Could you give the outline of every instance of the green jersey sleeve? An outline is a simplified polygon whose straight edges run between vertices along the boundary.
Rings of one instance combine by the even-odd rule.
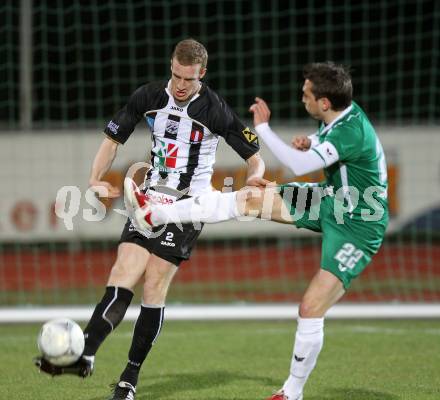
[[[356,125],[354,120],[353,123],[341,123],[336,125],[326,136],[324,140],[332,143],[338,152],[340,162],[341,161],[354,161],[360,157],[363,146],[362,131]]]

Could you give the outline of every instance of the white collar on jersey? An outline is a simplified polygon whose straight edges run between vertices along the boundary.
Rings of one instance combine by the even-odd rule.
[[[321,133],[319,134],[320,136],[328,132],[337,122],[343,118],[352,110],[353,106],[352,104],[349,106],[341,112],[341,114],[329,124],[325,126],[325,127]]]
[[[199,93],[202,87],[202,83],[200,81],[200,86],[198,92],[193,95],[190,99],[189,101],[181,102],[175,101],[177,100],[173,97],[171,92],[169,88],[171,84],[171,78],[168,82],[167,86],[165,89],[166,93],[170,96],[169,97],[173,98],[174,102],[180,107],[183,108],[187,107],[190,103],[199,97],[200,95]],[[182,103],[185,105],[180,105],[177,103]]]

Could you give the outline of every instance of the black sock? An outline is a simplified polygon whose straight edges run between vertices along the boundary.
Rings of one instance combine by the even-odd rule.
[[[131,347],[129,353],[129,360],[125,369],[121,375],[120,380],[128,382],[134,386],[136,386],[140,369],[152,346],[154,344],[160,333],[163,321],[164,311],[164,307],[154,308],[143,306],[141,308],[140,314],[136,322]]]
[[[85,341],[85,346],[83,354],[89,356],[95,355],[98,349],[101,344],[112,330],[115,329],[122,320],[131,301],[133,296],[133,292],[127,289],[120,287],[108,286],[104,295],[100,303],[98,303],[88,324],[84,331]]]

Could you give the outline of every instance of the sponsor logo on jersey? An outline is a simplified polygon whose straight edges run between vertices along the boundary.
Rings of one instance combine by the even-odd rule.
[[[242,133],[248,142],[251,143],[255,142],[258,143],[258,139],[257,135],[250,130],[249,127],[246,127],[242,132]]]
[[[166,195],[161,193],[159,194],[157,194],[153,191],[149,191],[148,194],[154,203],[161,204],[172,204],[174,203],[174,199]]]
[[[170,143],[169,143],[167,147],[166,157],[165,162],[165,166],[172,168],[176,168],[176,162],[178,154],[178,146],[174,144]]]
[[[116,135],[118,133],[119,125],[115,123],[112,121],[110,121],[107,126],[107,127],[112,133]]]
[[[162,241],[159,243],[164,246],[173,247],[177,246],[176,245],[176,244],[172,242]]]
[[[177,106],[171,106],[171,110],[180,111],[178,112],[183,112],[183,108],[181,108]]]
[[[169,119],[168,121],[167,119],[166,132],[171,135],[177,136],[179,125],[179,121],[177,121]]]
[[[193,143],[198,143],[202,141],[203,139],[203,129],[194,128],[191,132],[190,141]]]
[[[153,150],[156,155],[155,159],[154,166],[165,171],[169,168],[175,168],[178,155],[178,151],[179,149],[177,145],[172,143],[167,143],[159,139],[156,139],[156,145]]]
[[[295,360],[298,362],[302,362],[305,358],[306,357],[299,357],[296,355],[294,355]]]

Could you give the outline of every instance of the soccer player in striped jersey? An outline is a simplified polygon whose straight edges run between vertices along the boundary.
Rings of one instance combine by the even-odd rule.
[[[105,137],[94,159],[90,180],[90,186],[107,188],[110,199],[119,196],[119,190],[101,179],[111,166],[116,154],[118,146],[125,143],[140,120],[144,119],[151,134],[152,145],[151,156],[151,167],[145,178],[145,190],[149,197],[166,204],[177,202],[182,199],[212,191],[211,180],[218,142],[221,136],[247,164],[247,185],[263,186],[268,182],[262,178],[264,171],[264,163],[259,155],[259,147],[256,135],[242,123],[234,112],[220,96],[200,80],[206,75],[208,55],[204,45],[192,39],[187,39],[177,43],[171,58],[171,78],[167,81],[154,82],[143,85],[134,92],[125,106],[116,113],[105,129]],[[188,259],[201,230],[188,223],[182,227],[171,224],[141,232],[128,220],[122,233],[116,261],[111,270],[104,296],[97,306],[85,330],[85,349],[82,357],[75,365],[63,368],[53,366],[41,358],[36,362],[42,371],[52,374],[73,373],[85,377],[91,374],[95,355],[99,347],[107,336],[122,320],[133,296],[133,288],[139,280],[144,279],[143,293],[141,310],[135,326],[127,364],[113,392],[112,399],[134,399],[140,367],[160,333],[163,321],[166,296],[170,284],[181,262]]]
[[[349,72],[342,66],[329,62],[308,64],[304,69],[303,102],[308,113],[321,122],[318,130],[314,135],[298,137],[293,141],[293,148],[284,143],[269,127],[270,110],[264,100],[258,98],[249,110],[253,113],[255,128],[259,136],[282,163],[292,170],[295,175],[303,175],[324,168],[325,182],[304,189],[295,183],[256,190],[245,188],[238,192],[226,193],[215,192],[167,206],[158,205],[138,191],[130,181],[126,180],[126,196],[129,202],[134,205],[133,216],[144,229],[168,222],[183,222],[196,221],[213,223],[239,217],[243,215],[253,215],[322,233],[322,252],[320,269],[314,276],[304,294],[299,307],[299,314],[290,372],[282,388],[267,400],[302,400],[304,386],[315,365],[323,344],[324,330],[324,317],[328,309],[341,298],[349,287],[352,280],[362,272],[380,248],[388,221],[386,164],[382,147],[373,127],[362,109],[352,99],[352,84]],[[272,210],[267,210],[267,200],[272,200]]]

